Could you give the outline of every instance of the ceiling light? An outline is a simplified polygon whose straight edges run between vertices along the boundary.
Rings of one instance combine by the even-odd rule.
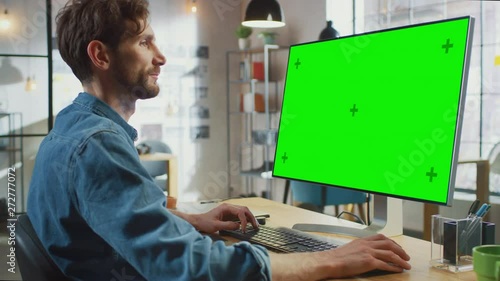
[[[279,3],[275,0],[251,0],[248,5],[246,9],[245,18],[241,25],[258,28],[274,28],[286,26],[285,25],[283,12]]]
[[[34,75],[33,78],[31,78],[28,76],[25,87],[25,91],[30,92],[36,90],[37,86],[36,80]]]
[[[192,13],[196,13],[197,11],[197,7],[196,0],[192,0],[191,7],[191,11]]]
[[[9,18],[8,11],[6,8],[4,12],[1,16],[0,14],[0,30],[8,30],[10,28],[11,24],[11,22]]]

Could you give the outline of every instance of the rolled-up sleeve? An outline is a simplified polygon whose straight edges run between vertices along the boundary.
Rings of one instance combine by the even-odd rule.
[[[212,280],[271,280],[270,276],[271,276],[268,252],[265,248],[244,242],[237,243],[230,247],[225,246],[223,242],[219,241],[213,244],[211,257],[214,259],[211,262],[213,270],[220,270],[220,272],[214,272],[211,274]]]
[[[118,133],[111,131],[101,131],[90,137],[75,153],[73,160],[73,179],[75,196],[80,213],[95,233],[103,239],[147,280],[271,280],[271,271],[268,253],[265,248],[244,242],[228,246],[221,241],[214,242],[209,238],[198,233],[189,223],[173,214],[166,209],[165,197],[142,166],[130,140]]]

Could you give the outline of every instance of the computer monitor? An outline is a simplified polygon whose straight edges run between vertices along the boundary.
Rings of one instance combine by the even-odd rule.
[[[473,31],[474,18],[467,16],[456,18],[416,24],[328,40],[291,45],[289,54],[273,172],[274,177],[310,182],[367,192],[377,195],[444,205],[451,205],[453,194],[463,115]],[[374,222],[385,219],[374,217]],[[374,226],[376,232],[381,226]]]

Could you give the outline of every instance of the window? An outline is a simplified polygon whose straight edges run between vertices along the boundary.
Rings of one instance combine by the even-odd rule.
[[[341,36],[360,32],[364,32],[429,21],[468,15],[476,18],[474,33],[472,53],[469,76],[465,112],[463,123],[460,150],[460,160],[482,159],[495,158],[491,154],[494,146],[500,142],[500,82],[495,81],[493,77],[500,77],[500,3],[494,1],[414,0],[326,0],[327,6],[327,20],[332,20],[336,29],[340,32]],[[457,189],[473,192],[475,188],[476,173],[474,164],[459,165],[456,184]],[[499,168],[492,167],[490,175],[490,191],[494,194],[500,195],[500,174],[494,174]]]

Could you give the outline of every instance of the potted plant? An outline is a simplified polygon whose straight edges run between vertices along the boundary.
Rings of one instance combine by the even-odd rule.
[[[252,34],[253,30],[251,27],[241,25],[236,29],[235,33],[238,39],[238,41],[239,49],[242,50],[248,49],[250,48],[250,44],[251,42],[249,36]]]
[[[263,31],[258,34],[258,36],[260,39],[261,37],[264,43],[265,44],[276,44],[276,36],[279,35],[275,32]]]

